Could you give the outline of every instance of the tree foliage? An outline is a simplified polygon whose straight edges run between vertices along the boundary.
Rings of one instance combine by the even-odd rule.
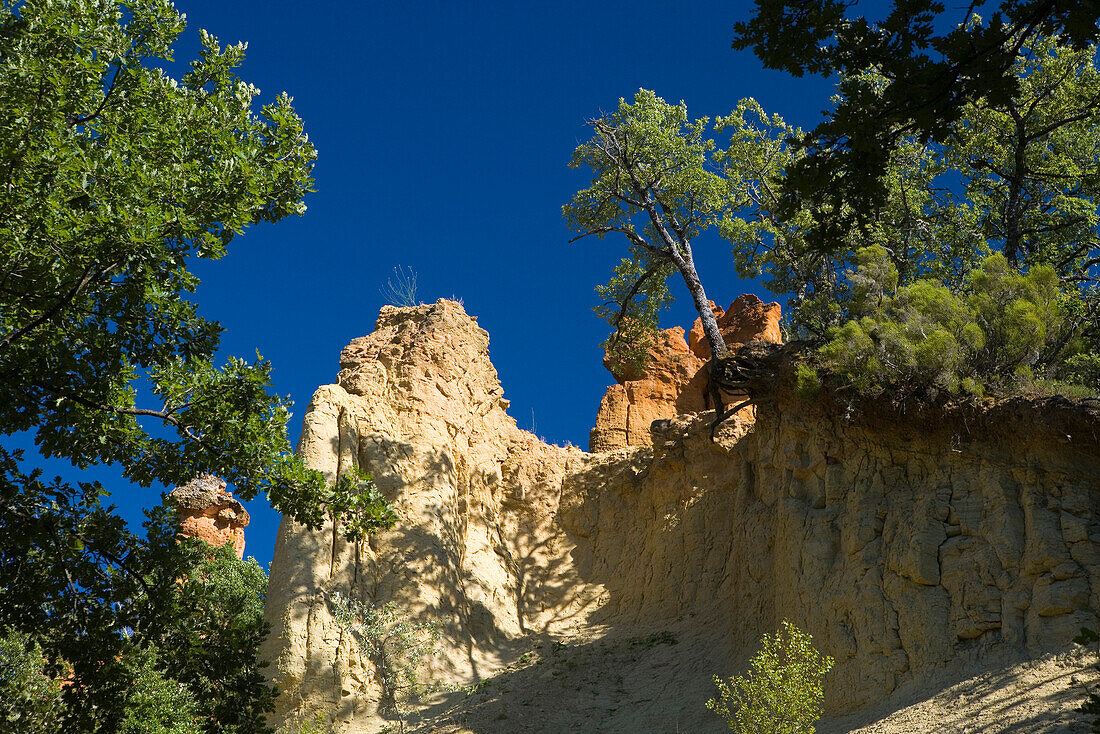
[[[879,383],[903,391],[926,387],[955,392],[981,392],[975,383],[1000,391],[1011,391],[1034,377],[1079,383],[1100,390],[1095,368],[1100,352],[1100,291],[1100,246],[1096,200],[1100,159],[1100,86],[1093,47],[1077,51],[1054,38],[1039,38],[1024,47],[1013,65],[1019,80],[1017,96],[996,105],[985,98],[965,105],[946,145],[930,144],[909,137],[886,170],[887,200],[863,228],[856,228],[829,254],[810,248],[839,275],[829,297],[837,305],[834,316],[816,322],[794,313],[802,333],[829,336],[826,361],[854,375],[865,346],[857,347],[863,318],[877,319],[878,349],[906,331],[915,339],[933,341],[921,348],[960,363],[947,371],[960,378],[937,381],[926,371],[907,377],[884,366]],[[924,332],[925,316],[945,327],[944,309],[965,315],[982,334],[979,347],[942,340],[945,331]],[[884,301],[876,315],[871,312],[862,284],[872,282],[884,286],[897,280],[896,298]],[[863,248],[869,239],[879,249],[873,269]],[[885,88],[889,87],[879,74],[867,73]]]
[[[935,279],[919,279],[899,287],[897,271],[884,248],[870,247],[857,252],[858,269],[850,275],[853,294],[849,321],[829,331],[819,362],[834,373],[842,374],[859,393],[874,395],[890,390],[896,401],[915,395],[924,399],[965,394],[982,396],[987,385],[1011,393],[1016,383],[1028,384],[1033,376],[1032,368],[1051,336],[1064,326],[1057,281],[1052,268],[1038,265],[1023,275],[1010,267],[1001,252],[991,255],[969,275],[960,293],[954,292]]]
[[[165,673],[186,686],[199,703],[203,720],[217,722],[217,733],[249,734],[266,731],[265,714],[273,709],[275,692],[264,673],[257,652],[268,632],[263,613],[268,577],[253,557],[240,561],[228,543],[212,552],[202,548],[204,556],[187,574],[184,580],[163,604],[159,613],[173,621],[154,632],[148,624],[142,630],[156,636],[158,647],[173,654],[163,656]]]
[[[237,76],[246,46],[222,46],[212,34],[200,31],[201,51],[178,82],[162,70],[186,24],[169,0],[17,0],[0,6],[0,281],[0,435],[29,434],[44,455],[70,461],[76,471],[97,464],[114,464],[137,485],[176,485],[205,472],[224,477],[246,501],[264,491],[275,508],[312,527],[332,517],[350,537],[394,523],[392,510],[365,477],[344,477],[333,486],[291,454],[286,431],[290,401],[270,393],[271,366],[263,359],[215,361],[221,326],[201,314],[191,297],[200,282],[190,268],[197,258],[218,259],[248,226],[303,213],[316,153],[285,93],[257,108],[258,89]],[[56,678],[70,664],[74,682],[64,689],[66,731],[154,731],[261,732],[273,696],[256,659],[264,578],[259,568],[177,543],[175,528],[162,509],[154,509],[145,537],[130,532],[97,483],[48,481],[19,453],[0,446],[0,629],[16,629],[42,647],[46,674]]]
[[[733,676],[727,680],[714,675],[718,696],[707,701],[706,706],[725,719],[731,730],[743,734],[812,734],[822,713],[824,677],[833,666],[833,659],[817,651],[812,644],[812,637],[785,619],[776,633],[764,635],[759,649],[750,661],[747,676]]]
[[[150,511],[144,537],[131,533],[112,508],[101,505],[105,491],[97,484],[82,484],[76,489],[61,481],[43,482],[38,474],[22,475],[11,455],[0,449],[1,468],[14,482],[0,487],[0,587],[0,628],[17,630],[40,645],[48,676],[70,678],[64,692],[66,731],[117,731],[126,721],[143,721],[150,716],[171,732],[177,718],[161,719],[159,712],[188,712],[189,730],[211,734],[248,734],[268,731],[263,716],[273,706],[274,692],[262,672],[257,650],[266,633],[262,610],[267,577],[254,560],[239,561],[230,547],[215,549],[199,541],[178,541],[174,514],[160,506]]]
[[[768,68],[782,69],[795,75],[840,73],[849,81],[844,99],[811,134],[799,141],[807,155],[793,166],[785,187],[784,208],[787,212],[810,208],[816,219],[811,238],[821,247],[857,222],[861,223],[888,199],[883,174],[897,149],[909,138],[945,143],[954,135],[953,127],[968,115],[966,108],[981,99],[996,107],[1020,96],[1023,77],[1013,71],[1019,52],[1047,38],[1060,35],[1065,45],[1080,51],[1099,39],[1100,4],[1094,0],[1005,0],[995,3],[984,22],[971,14],[986,11],[986,1],[951,6],[937,0],[894,0],[880,20],[870,20],[858,11],[877,9],[870,3],[846,0],[803,2],[795,0],[756,0],[753,16],[735,24],[734,49],[752,48]],[[873,68],[891,83],[884,92],[860,75]]]
[[[711,128],[705,118],[689,123],[684,105],[671,106],[646,91],[597,127],[597,137],[576,152],[573,165],[587,165],[598,175],[565,210],[570,226],[584,234],[623,233],[632,249],[610,283],[598,289],[607,302],[598,310],[625,334],[649,335],[668,296],[665,278],[673,271],[653,253],[662,235],[643,205],[649,196],[658,212],[702,228],[714,226],[731,245],[737,273],[788,297],[787,326],[792,335],[825,344],[817,363],[845,376],[849,386],[863,392],[925,397],[1019,391],[1034,381],[1070,382],[1100,391],[1100,217],[1097,212],[1100,179],[1100,79],[1093,46],[1078,47],[1074,38],[1027,33],[1011,36],[1009,93],[958,99],[958,116],[946,122],[937,139],[901,125],[875,178],[882,194],[855,218],[856,201],[838,199],[827,206],[835,220],[827,240],[821,238],[819,202],[801,197],[792,208],[789,183],[813,153],[798,143],[802,133],[747,98]],[[841,75],[834,100],[836,111],[867,100],[891,100],[900,81],[882,65]],[[660,182],[659,190],[632,189],[635,180]],[[811,389],[818,379],[803,365],[802,385]],[[985,28],[976,17],[963,30]],[[631,164],[650,178],[630,174]]]
[[[160,660],[155,647],[136,647],[127,651],[120,660],[108,667],[127,682],[117,730],[122,734],[203,734],[198,713],[198,706],[194,694],[178,682],[166,676],[159,667]]]
[[[41,647],[27,635],[9,630],[0,640],[0,719],[6,731],[16,731],[22,734],[62,734],[62,712],[61,690],[59,682],[45,673],[45,658]]]
[[[288,400],[268,394],[270,365],[231,359],[221,368],[213,363],[221,326],[201,316],[189,298],[199,281],[188,268],[190,258],[218,258],[248,225],[303,212],[315,152],[285,94],[255,113],[252,108],[257,89],[235,76],[245,45],[224,47],[203,31],[201,54],[179,84],[155,66],[168,59],[185,22],[168,0],[126,2],[30,0],[5,4],[0,16],[0,207],[5,213],[0,234],[0,431],[31,431],[44,454],[68,459],[78,466],[116,462],[134,482],[180,484],[205,471],[223,476],[246,500],[265,490],[277,507],[315,525],[321,518],[322,480],[287,455]],[[138,379],[148,380],[149,405],[138,405]],[[155,436],[146,428],[159,424],[168,429]]]
[[[578,234],[573,241],[589,236],[621,235],[626,241],[628,254],[615,269],[610,280],[596,289],[603,302],[595,310],[614,330],[606,345],[613,362],[636,368],[644,360],[662,310],[673,301],[667,279],[679,272],[689,291],[714,357],[723,358],[728,353],[694,264],[692,242],[701,233],[712,228],[740,246],[734,251],[740,266],[759,267],[764,261],[791,264],[797,272],[781,275],[772,286],[783,290],[814,277],[809,268],[801,268],[796,236],[800,221],[780,219],[776,210],[778,187],[794,155],[785,138],[800,133],[776,116],[768,116],[755,100],[743,99],[728,117],[689,119],[684,102],[673,106],[649,90],[639,89],[632,104],[621,98],[617,110],[592,122],[594,137],[576,149],[569,166],[591,170],[593,180],[562,209],[568,226]],[[758,247],[754,255],[747,254],[753,245]]]
[[[168,0],[109,1],[101,0],[7,2],[0,12],[0,172],[7,184],[0,191],[0,335],[0,433],[32,432],[44,455],[70,460],[77,468],[96,463],[116,463],[136,483],[178,485],[206,471],[230,481],[244,500],[266,491],[274,507],[311,526],[321,524],[334,497],[321,476],[291,455],[286,433],[290,400],[269,393],[271,364],[230,357],[222,366],[214,363],[221,325],[204,317],[188,297],[200,283],[188,267],[194,258],[218,259],[249,225],[303,213],[316,153],[285,93],[255,112],[257,89],[235,75],[244,58],[245,44],[222,47],[214,36],[200,31],[202,51],[179,83],[156,66],[169,59],[185,21]]]
[[[621,98],[617,110],[592,122],[593,138],[575,149],[569,167],[590,169],[592,176],[591,185],[577,193],[562,209],[567,225],[578,234],[572,241],[593,235],[601,239],[608,234],[625,237],[629,254],[616,269],[610,281],[597,291],[606,302],[595,310],[612,325],[614,332],[606,344],[613,360],[628,366],[638,366],[644,359],[657,324],[658,313],[671,302],[667,281],[672,274],[679,271],[692,297],[715,356],[724,356],[726,349],[693,261],[692,240],[702,231],[716,224],[729,200],[727,181],[719,172],[722,152],[705,135],[708,119],[689,120],[685,104],[672,105],[645,89],[637,91],[632,104]]]

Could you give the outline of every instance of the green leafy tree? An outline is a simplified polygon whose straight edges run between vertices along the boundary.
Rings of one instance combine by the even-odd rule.
[[[144,537],[134,536],[111,509],[101,505],[102,491],[96,484],[82,484],[78,493],[58,479],[51,483],[20,473],[13,458],[0,451],[7,475],[18,479],[14,486],[0,486],[0,497],[7,512],[0,516],[0,627],[17,628],[40,643],[48,675],[71,679],[64,690],[66,731],[117,732],[124,722],[161,707],[194,712],[190,725],[207,734],[249,734],[269,731],[263,716],[272,708],[275,692],[265,677],[257,650],[267,631],[262,612],[266,576],[253,559],[238,560],[230,547],[215,549],[200,541],[177,539],[178,525],[172,512],[160,506],[150,511]],[[188,705],[171,703],[176,695]]]
[[[838,224],[826,242],[817,237],[819,218],[811,200],[794,209],[786,206],[786,184],[808,155],[796,142],[802,133],[747,99],[713,127],[722,144],[708,136],[706,119],[689,123],[683,104],[672,107],[648,91],[594,124],[597,136],[574,153],[573,165],[590,167],[597,176],[564,210],[570,226],[582,236],[620,233],[631,249],[610,282],[598,290],[607,300],[598,310],[617,330],[608,343],[622,362],[644,358],[661,307],[668,303],[667,278],[678,266],[669,253],[690,247],[690,238],[662,237],[680,231],[666,222],[691,222],[691,235],[713,225],[730,244],[739,276],[761,280],[772,292],[788,294],[787,324],[793,336],[827,343],[818,363],[842,374],[861,393],[892,389],[898,397],[1015,392],[1038,381],[1100,389],[1100,220],[1095,203],[1100,195],[1100,79],[1093,46],[1078,48],[1058,37],[1027,34],[1012,50],[1013,94],[960,101],[960,117],[948,124],[946,144],[912,134],[899,135],[876,178],[884,197],[854,221],[850,202],[833,202]],[[838,110],[865,96],[888,98],[896,81],[879,67],[841,77],[835,99]],[[711,380],[738,387],[739,360],[721,358]],[[811,365],[802,365],[803,386],[818,384]],[[699,282],[693,266],[684,276],[687,283]]]
[[[933,0],[894,0],[877,22],[860,14],[861,8],[882,12],[882,6],[847,0],[804,2],[797,0],[756,0],[753,16],[735,24],[734,49],[752,48],[767,68],[783,69],[795,75],[840,73],[850,80],[845,98],[800,145],[809,154],[793,167],[785,186],[784,209],[789,212],[810,208],[816,217],[811,236],[817,246],[826,246],[858,222],[864,224],[888,198],[883,176],[895,152],[911,137],[945,144],[954,136],[953,125],[967,116],[966,107],[983,99],[996,106],[1018,96],[1023,79],[1013,68],[1019,51],[1057,34],[1067,45],[1079,51],[1099,39],[1100,4],[1094,0],[1066,2],[1043,0],[1003,0],[992,4],[986,22],[973,22],[971,12],[987,10],[985,1],[954,6]],[[860,74],[873,67],[892,83],[884,92]]]
[[[142,614],[140,633],[155,642],[161,651],[165,673],[173,680],[182,683],[198,702],[203,722],[217,722],[212,729],[220,734],[255,734],[268,731],[264,716],[274,708],[275,690],[264,673],[257,652],[269,630],[262,614],[268,576],[253,558],[239,560],[229,544],[211,551],[207,548],[198,549],[201,554],[178,587],[163,601]]]
[[[1100,84],[1093,47],[1077,50],[1055,38],[1037,38],[1022,47],[1013,68],[1020,81],[1016,96],[996,103],[987,99],[966,104],[946,146],[909,137],[901,139],[880,177],[887,198],[858,225],[842,231],[824,248],[812,239],[813,213],[804,209],[788,215],[778,194],[724,218],[721,232],[734,245],[734,260],[742,277],[761,277],[773,291],[790,293],[789,323],[795,335],[830,341],[824,361],[848,376],[856,386],[876,392],[888,385],[913,394],[921,384],[932,393],[980,393],[985,388],[1013,391],[1030,377],[1074,382],[1100,390],[1100,292],[1097,288],[1100,266],[1095,171],[1100,162]],[[766,133],[781,165],[767,176],[769,193],[783,189],[784,178],[805,154],[796,147],[779,145],[793,135],[778,123]],[[859,84],[884,92],[893,84],[878,71],[861,73]],[[841,79],[837,99],[844,105],[851,91],[850,79]],[[975,320],[963,336],[960,318]]]
[[[117,730],[122,734],[203,734],[204,728],[199,724],[198,707],[194,695],[186,686],[168,677],[159,669],[156,649],[152,647],[134,647],[120,660],[108,666],[113,674],[117,675],[127,684],[121,718]]]
[[[719,696],[707,701],[706,706],[725,719],[731,730],[744,734],[812,734],[815,730],[814,724],[822,714],[824,677],[833,666],[833,659],[817,651],[812,644],[812,637],[785,619],[777,633],[763,635],[760,648],[752,658],[747,676],[734,676],[726,680],[718,676],[713,677]]]
[[[20,0],[0,6],[0,302],[0,435],[30,433],[43,454],[72,462],[75,472],[94,464],[113,464],[138,485],[176,485],[207,471],[227,479],[244,500],[265,491],[274,507],[311,527],[337,515],[343,531],[353,537],[393,522],[392,511],[377,492],[359,496],[364,480],[344,477],[334,487],[290,454],[286,431],[289,400],[269,393],[271,365],[261,359],[214,362],[221,326],[202,316],[190,298],[199,282],[190,269],[196,258],[218,259],[248,226],[303,213],[316,154],[286,94],[256,109],[257,89],[237,76],[245,45],[224,46],[203,30],[199,55],[178,82],[161,70],[185,24],[169,0]],[[0,446],[0,625],[31,635],[42,650],[50,676],[71,662],[74,682],[64,691],[66,731],[117,731],[142,710],[187,710],[189,696],[203,731],[266,731],[261,718],[272,698],[255,661],[261,587],[255,568],[217,571],[229,588],[205,574],[205,554],[178,542],[164,510],[155,510],[145,538],[129,532],[97,483],[47,481],[16,452]],[[216,601],[198,602],[199,591],[212,592]]]
[[[1037,37],[1018,50],[1011,67],[1016,81],[1015,94],[1003,100],[978,99],[963,105],[961,118],[952,126],[942,153],[950,168],[963,178],[965,198],[976,213],[976,225],[990,243],[1002,251],[1012,267],[1025,267],[1034,263],[1050,265],[1072,282],[1094,282],[1098,260],[1096,195],[1100,194],[1100,182],[1095,174],[1100,133],[1100,72],[1096,68],[1095,46],[1075,50],[1057,37]]]
[[[715,357],[725,357],[727,350],[694,263],[691,241],[703,230],[716,224],[729,202],[729,186],[718,170],[719,153],[713,140],[703,137],[708,125],[707,118],[689,121],[685,104],[672,105],[644,88],[637,93],[632,104],[621,98],[617,110],[592,122],[593,139],[575,149],[569,167],[590,169],[593,177],[590,186],[578,192],[562,210],[568,226],[578,234],[572,241],[593,235],[601,239],[609,233],[625,238],[629,254],[615,270],[610,282],[596,290],[606,302],[595,310],[612,325],[614,332],[606,344],[614,361],[634,368],[642,363],[657,326],[658,314],[671,301],[667,281],[672,274],[679,273],[688,289]]]
[[[775,292],[798,291],[804,303],[824,303],[831,292],[829,278],[816,255],[807,252],[803,233],[808,221],[798,216],[783,219],[778,212],[778,195],[787,169],[799,155],[788,143],[802,131],[787,125],[779,116],[769,116],[754,99],[742,99],[728,117],[689,119],[685,103],[673,105],[644,88],[635,95],[633,104],[621,99],[617,111],[592,122],[594,138],[576,149],[569,166],[588,169],[593,176],[590,186],[578,192],[562,210],[568,226],[579,234],[570,241],[613,234],[625,238],[629,256],[617,266],[610,281],[596,289],[604,302],[595,309],[613,328],[606,345],[612,360],[628,368],[640,366],[657,327],[659,314],[672,300],[668,279],[678,272],[688,289],[715,359],[729,356],[694,263],[692,242],[700,233],[713,228],[735,244],[734,255],[739,272],[748,277],[766,276],[766,284]]]
[[[0,640],[0,722],[5,730],[19,732],[23,734],[62,734],[63,706],[60,683],[45,673],[45,658],[41,647],[32,641],[29,636],[9,630]]]
[[[0,207],[5,213],[0,240],[0,431],[31,431],[44,454],[71,460],[76,466],[117,462],[127,477],[140,483],[180,484],[205,471],[223,476],[246,500],[265,490],[276,507],[314,525],[322,519],[324,482],[287,454],[287,400],[269,395],[270,365],[231,358],[223,367],[212,363],[221,326],[202,317],[188,297],[199,281],[188,269],[190,258],[218,258],[248,225],[303,213],[315,152],[285,94],[255,113],[252,103],[259,90],[235,76],[244,54],[244,44],[224,47],[204,31],[201,54],[179,84],[155,66],[167,59],[185,21],[167,0],[125,2],[29,0],[4,5],[0,18]],[[148,405],[138,405],[138,379],[148,380]],[[146,427],[159,424],[169,430],[153,435]]]

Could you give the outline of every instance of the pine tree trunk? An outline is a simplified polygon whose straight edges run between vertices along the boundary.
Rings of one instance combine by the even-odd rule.
[[[683,253],[679,252],[674,247],[672,258],[678,268],[693,299],[694,304],[700,317],[704,333],[709,341],[712,359],[720,359],[726,357],[729,353],[716,321],[712,307],[696,271],[689,244],[685,243],[682,247]]]

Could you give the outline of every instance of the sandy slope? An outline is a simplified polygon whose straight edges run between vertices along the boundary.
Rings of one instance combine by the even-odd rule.
[[[491,734],[511,732],[621,732],[625,734],[727,731],[721,720],[703,709],[702,701],[688,702],[668,698],[671,680],[699,673],[682,667],[688,652],[700,643],[676,641],[668,632],[624,640],[572,640],[567,643],[549,642],[534,648],[517,664],[473,689],[440,696],[424,721],[408,731],[420,734]],[[1018,664],[1003,663],[996,672],[959,669],[925,680],[922,687],[902,686],[890,699],[859,715],[821,720],[817,728],[818,734],[993,734],[1004,732],[1035,734],[1088,734],[1088,718],[1075,710],[1084,698],[1084,685],[1096,685],[1100,677],[1092,666],[1096,657],[1075,651]]]
[[[1088,718],[1075,710],[1085,698],[1084,685],[1097,685],[1098,674],[1090,664],[1095,662],[1095,656],[1076,652],[1048,656],[1036,661],[1008,666],[992,672],[979,673],[938,690],[935,683],[924,685],[923,690],[899,690],[898,695],[862,715],[823,721],[818,728],[819,734],[903,734],[921,732],[941,734],[968,734],[1004,732],[1025,732],[1029,734],[1084,734],[1089,731]],[[901,702],[909,703],[903,708],[891,710]]]

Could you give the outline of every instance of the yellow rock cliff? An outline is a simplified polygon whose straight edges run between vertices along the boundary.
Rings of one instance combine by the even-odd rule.
[[[1100,466],[1094,413],[1019,404],[951,413],[850,416],[844,406],[807,404],[781,391],[757,408],[755,419],[734,416],[709,438],[710,413],[689,413],[651,424],[650,445],[594,454],[545,444],[515,425],[488,353],[488,334],[454,302],[382,309],[374,332],[344,348],[337,383],[318,389],[305,416],[299,454],[331,478],[351,466],[369,469],[402,518],[395,529],[349,545],[330,527],[311,532],[284,518],[278,537],[266,607],[273,630],[264,652],[281,691],[276,723],[323,714],[339,732],[376,732],[393,723],[377,710],[381,692],[371,659],[334,623],[332,601],[336,593],[374,603],[390,601],[441,624],[445,649],[430,671],[433,680],[462,686],[488,680],[498,688],[436,695],[409,726],[424,732],[721,732],[725,725],[702,705],[712,693],[711,675],[738,673],[760,638],[787,617],[814,636],[815,644],[837,660],[826,684],[826,732],[851,730],[984,671],[1003,673],[1067,649],[1079,626],[1098,622],[1091,609],[1100,608]],[[1060,731],[1077,699],[1050,697],[1030,728],[1015,728],[1008,709],[988,731]],[[1056,677],[1078,672],[1084,662],[1059,660]],[[877,731],[921,731],[911,723]]]

